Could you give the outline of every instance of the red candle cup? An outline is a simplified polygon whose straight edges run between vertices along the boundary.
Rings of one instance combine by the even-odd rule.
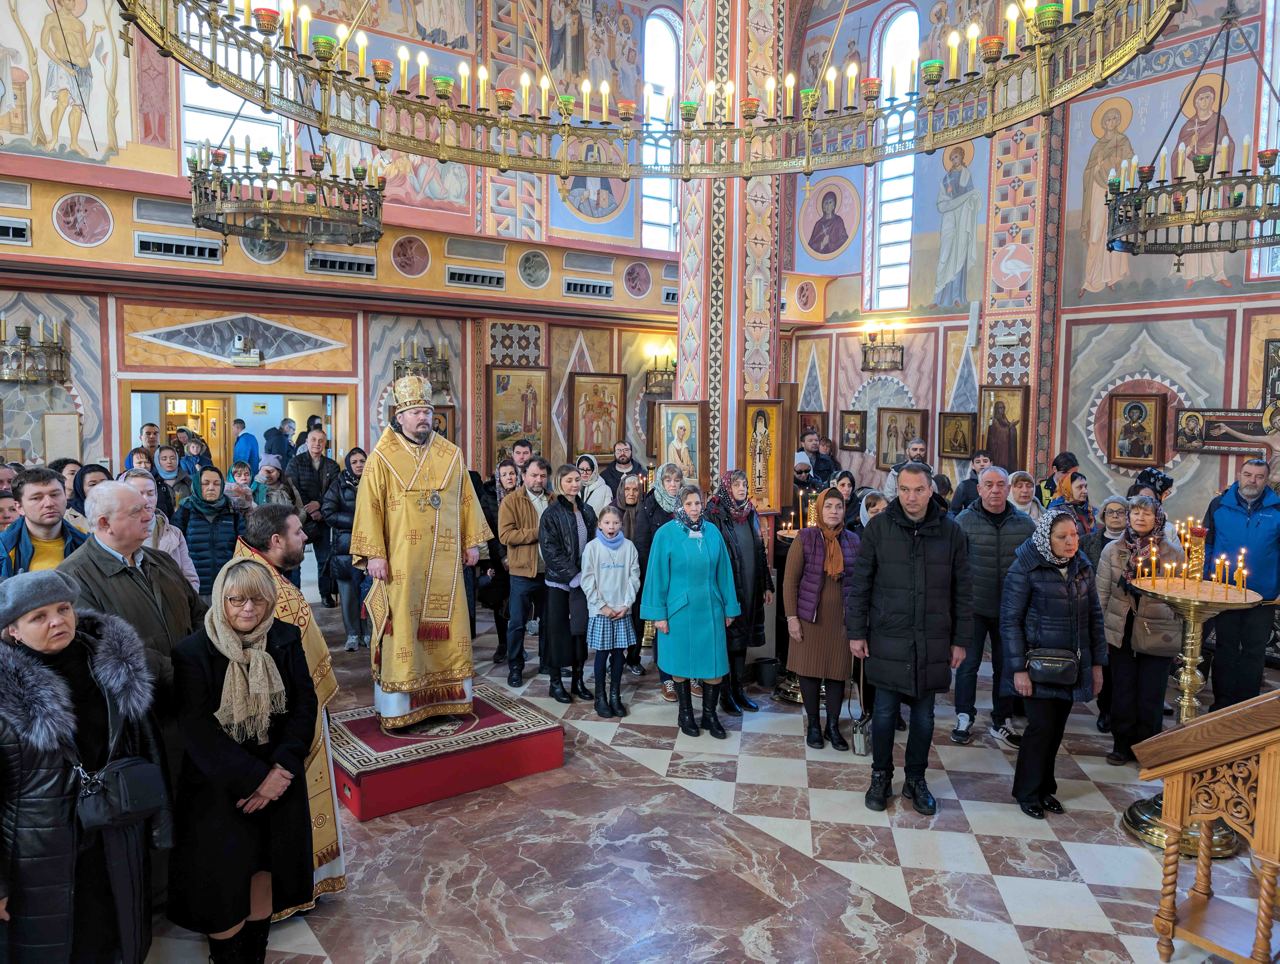
[[[1265,171],[1269,171],[1275,164],[1278,156],[1280,152],[1275,149],[1265,149],[1257,151],[1257,158],[1259,166]]]
[[[860,83],[860,89],[863,99],[867,101],[875,101],[879,99],[881,91],[881,79],[873,77],[865,77]]]
[[[495,101],[498,109],[505,112],[511,110],[514,104],[515,98],[515,90],[505,87],[497,87],[495,90]]]
[[[997,63],[1003,55],[1005,42],[1003,37],[999,35],[989,35],[979,39],[978,44],[983,62],[989,64]]]
[[[750,121],[755,119],[759,114],[760,100],[756,97],[743,97],[741,101],[741,115],[744,121]]]
[[[617,111],[619,119],[624,123],[628,123],[634,119],[636,111],[636,101],[621,99],[617,101]]]
[[[390,60],[384,59],[375,59],[371,61],[373,78],[379,84],[386,84],[390,82],[392,75],[393,64]]]

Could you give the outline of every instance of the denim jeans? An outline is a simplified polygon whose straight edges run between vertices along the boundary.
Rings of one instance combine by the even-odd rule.
[[[362,598],[359,581],[352,579],[341,578],[336,580],[344,628],[347,636],[362,636],[367,635],[361,616]]]
[[[545,583],[542,575],[531,578],[511,574],[510,579],[509,613],[510,617],[508,625],[507,650],[509,662],[523,665],[526,658],[524,643],[526,632],[526,623],[533,615],[536,606],[540,612],[545,606]]]
[[[987,617],[975,613],[973,617],[973,636],[967,647],[966,657],[955,673],[955,706],[957,713],[967,713],[972,720],[976,720],[976,693],[978,672],[983,658],[986,639],[989,634],[991,641],[991,657],[993,674],[992,689],[993,708],[991,716],[993,726],[997,727],[1008,720],[1012,713],[1012,697],[1000,694],[1004,673],[1004,649],[1000,633],[998,617]]]
[[[928,764],[928,755],[933,736],[935,694],[930,693],[915,699],[881,687],[877,688],[872,723],[873,770],[886,772],[891,776],[894,770],[893,755],[894,737],[901,704],[906,704],[910,709],[904,770],[907,779],[923,777]]]

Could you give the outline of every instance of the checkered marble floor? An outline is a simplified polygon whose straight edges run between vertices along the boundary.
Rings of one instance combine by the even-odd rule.
[[[1136,765],[1109,766],[1110,736],[1098,732],[1093,707],[1077,706],[1070,719],[1055,770],[1065,814],[1037,821],[1023,815],[1009,793],[1017,754],[989,734],[990,666],[984,663],[972,744],[958,747],[949,739],[955,718],[949,695],[939,695],[927,780],[940,805],[935,817],[920,816],[900,795],[905,733],[897,733],[894,795],[885,813],[866,810],[863,797],[871,774],[870,757],[806,746],[803,710],[751,687],[760,712],[719,717],[729,732],[727,740],[682,735],[676,724],[677,706],[663,700],[654,669],[641,678],[624,675],[624,701],[631,713],[623,720],[601,720],[590,703],[561,704],[547,697],[547,677],[528,678],[518,692],[547,713],[810,858],[944,931],[958,941],[999,961],[1158,961],[1151,922],[1159,900],[1160,869],[1156,852],[1132,839],[1120,825],[1120,815],[1131,802],[1159,791],[1159,784],[1141,782]],[[1258,891],[1245,856],[1214,863],[1215,892],[1248,908]],[[1201,961],[1216,959],[1180,942],[1174,960]],[[856,696],[842,711],[842,729],[848,739],[850,720],[858,711]],[[1193,862],[1184,861],[1180,889],[1194,878]],[[486,675],[505,686],[505,667],[493,667]]]

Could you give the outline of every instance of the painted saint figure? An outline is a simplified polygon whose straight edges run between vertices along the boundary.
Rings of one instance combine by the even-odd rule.
[[[39,45],[50,61],[46,77],[46,95],[54,100],[48,136],[48,147],[57,147],[63,117],[67,115],[70,151],[83,154],[79,144],[80,128],[85,116],[85,107],[91,98],[93,79],[91,65],[91,54],[97,35],[106,28],[96,23],[88,34],[75,12],[76,0],[55,0],[55,9],[45,17]]]
[[[825,192],[821,200],[822,217],[814,224],[809,237],[808,246],[813,253],[821,255],[834,254],[843,248],[848,242],[848,232],[844,221],[837,212],[839,198],[837,192],[833,190]]]
[[[538,416],[538,392],[530,380],[520,395],[523,406],[522,425],[521,431],[526,435],[531,436],[540,432],[540,427]]]
[[[667,447],[667,461],[676,464],[682,471],[687,482],[697,479],[697,467],[690,451],[689,444],[690,425],[688,419],[682,415],[678,415],[673,419],[672,426],[673,437]]]
[[[980,205],[979,196],[974,187],[972,174],[967,162],[965,146],[956,145],[947,152],[947,171],[940,183],[936,206],[941,216],[940,243],[933,302],[936,307],[947,308],[968,303],[967,282],[968,270],[977,263],[978,247],[975,243]]]
[[[1107,181],[1112,171],[1120,172],[1121,164],[1134,156],[1133,145],[1124,133],[1132,114],[1132,108],[1119,98],[1112,98],[1103,105],[1100,121],[1095,121],[1094,130],[1099,138],[1090,151],[1083,176],[1083,200],[1081,212],[1081,237],[1086,247],[1083,276],[1079,296],[1112,288],[1129,274],[1129,255],[1107,251]],[[1128,108],[1127,116],[1120,104]]]
[[[1192,157],[1197,154],[1211,154],[1215,156],[1214,175],[1232,171],[1235,146],[1226,117],[1222,113],[1217,84],[1201,82],[1195,91],[1191,103],[1192,113],[1179,132],[1176,146],[1185,148],[1187,169],[1180,174],[1194,176],[1190,168]],[[1225,253],[1219,252],[1188,253],[1182,257],[1181,277],[1185,279],[1185,287],[1190,288],[1197,280],[1210,279],[1227,288],[1233,287],[1225,272]],[[1222,163],[1220,149],[1224,139],[1227,146],[1225,167]],[[1177,270],[1171,267],[1171,274],[1178,277]],[[1224,87],[1222,99],[1224,104],[1226,92]]]
[[[1007,416],[1006,402],[997,399],[993,404],[991,420],[987,428],[985,447],[989,452],[993,464],[1010,472],[1024,469],[1019,442],[1019,420],[1010,420]]]
[[[772,444],[768,427],[768,414],[762,410],[755,413],[749,451],[751,474],[752,498],[762,504],[769,504],[768,466],[772,450]]]

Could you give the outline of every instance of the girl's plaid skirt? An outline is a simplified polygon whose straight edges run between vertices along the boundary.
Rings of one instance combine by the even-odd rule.
[[[636,641],[632,621],[629,615],[615,620],[601,615],[592,615],[589,620],[587,639],[588,646],[591,651],[619,649],[634,645]]]

